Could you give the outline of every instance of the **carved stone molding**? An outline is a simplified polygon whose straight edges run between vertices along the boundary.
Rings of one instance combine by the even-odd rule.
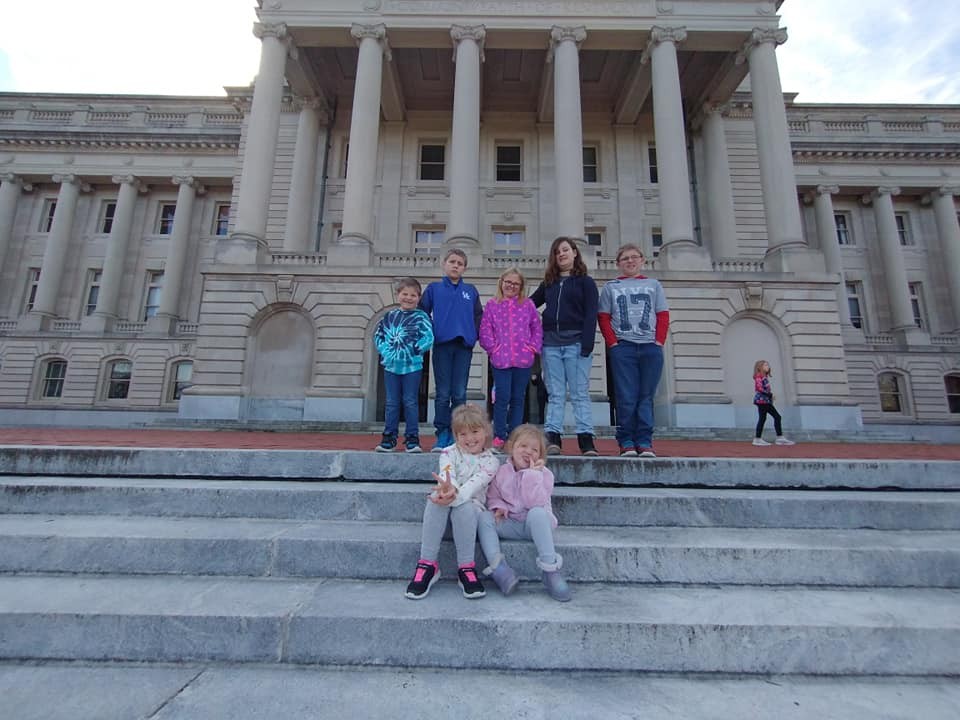
[[[786,28],[760,28],[758,27],[753,29],[735,58],[735,64],[740,65],[747,61],[750,53],[757,47],[764,44],[773,44],[775,47],[786,42],[788,38]]]
[[[549,63],[553,61],[554,54],[557,47],[561,42],[571,41],[575,43],[578,51],[587,34],[585,26],[552,26],[546,61]]]
[[[864,205],[871,205],[875,199],[882,195],[890,195],[892,196],[899,195],[901,191],[901,187],[891,186],[879,186],[872,191],[864,194],[861,198],[861,203]]]
[[[277,299],[281,302],[291,302],[296,289],[296,282],[293,275],[278,275],[276,279],[276,287]]]
[[[137,176],[130,174],[123,175],[116,175],[112,176],[111,181],[115,184],[119,185],[124,184],[129,184],[135,187],[138,192],[142,192],[146,189],[142,185],[142,181]]]
[[[687,31],[685,27],[652,26],[650,36],[646,46],[641,55],[641,63],[646,64],[650,59],[650,55],[654,47],[664,42],[672,42],[675,46],[679,46],[687,37]]]
[[[485,45],[486,29],[484,25],[467,26],[463,25],[453,25],[450,30],[451,39],[454,49],[453,58],[456,62],[456,49],[459,43],[465,39],[471,39],[475,41],[479,49],[480,61],[485,62],[485,55],[484,51]]]
[[[253,33],[257,38],[262,40],[266,37],[273,37],[279,40],[287,40],[289,36],[287,25],[284,23],[269,24],[256,22],[253,27]]]
[[[54,174],[52,177],[53,182],[60,184],[73,184],[79,187],[80,192],[89,192],[93,189],[89,184],[85,182],[78,176],[74,174]]]
[[[839,185],[821,185],[816,186],[813,190],[807,191],[802,197],[804,204],[809,205],[813,204],[817,196],[838,194],[839,190]]]
[[[19,185],[20,189],[25,192],[30,192],[33,188],[32,184],[26,182],[18,175],[11,172],[0,174],[0,182]]]
[[[186,176],[178,175],[171,178],[174,185],[186,185],[194,189],[196,194],[201,195],[206,192],[206,188],[193,176]]]
[[[386,60],[392,61],[392,54],[387,38],[386,27],[384,24],[364,25],[356,23],[351,26],[351,36],[356,40],[358,47],[366,37],[374,39],[380,44],[383,53]]]
[[[742,295],[746,308],[753,310],[758,310],[762,309],[763,303],[763,283],[754,281],[744,283],[742,290]]]

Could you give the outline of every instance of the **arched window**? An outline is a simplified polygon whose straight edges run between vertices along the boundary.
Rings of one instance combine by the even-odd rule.
[[[106,374],[105,391],[106,399],[110,400],[119,399],[126,399],[128,396],[130,384],[132,376],[132,362],[125,359],[111,361],[107,367]]]
[[[67,368],[67,361],[60,359],[53,359],[45,361],[41,371],[41,378],[40,397],[43,399],[53,399],[62,397],[63,389]]]
[[[904,414],[906,410],[905,387],[905,382],[902,376],[893,372],[884,372],[878,375],[878,386],[881,410],[885,413],[893,413]]]
[[[183,391],[192,384],[192,372],[193,362],[189,360],[184,360],[173,363],[171,366],[169,386],[167,402],[175,402],[180,399]]]
[[[960,414],[960,373],[956,374],[949,374],[944,377],[945,388],[949,412],[952,414]]]

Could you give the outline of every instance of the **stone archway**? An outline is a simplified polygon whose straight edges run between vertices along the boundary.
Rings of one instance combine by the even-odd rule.
[[[268,420],[302,420],[304,399],[312,381],[316,331],[312,319],[299,309],[281,308],[268,313],[253,330],[249,339],[247,380],[248,396],[246,417]]]

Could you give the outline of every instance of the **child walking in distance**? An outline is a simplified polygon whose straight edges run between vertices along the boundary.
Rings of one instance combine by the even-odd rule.
[[[500,468],[487,490],[487,510],[481,514],[478,531],[480,543],[488,562],[484,574],[492,578],[504,595],[509,595],[516,587],[518,578],[501,553],[500,538],[532,540],[537,550],[537,566],[543,571],[543,582],[549,596],[561,602],[570,601],[571,590],[560,572],[563,558],[555,552],[553,533],[558,523],[551,507],[551,496],[554,485],[554,475],[545,467],[546,445],[543,433],[534,425],[524,424],[516,428],[511,434],[505,447],[510,458]]]
[[[501,451],[510,432],[522,423],[527,388],[530,381],[532,365],[542,346],[542,326],[540,317],[531,301],[526,297],[524,276],[515,268],[509,268],[500,277],[495,297],[487,302],[480,325],[479,342],[489,356],[496,390],[494,402],[494,451]]]
[[[573,409],[579,448],[583,455],[597,455],[589,394],[589,378],[596,332],[598,294],[596,284],[588,274],[575,238],[559,237],[551,244],[544,280],[530,297],[536,307],[546,304],[542,319],[544,332],[542,358],[543,372],[548,394],[545,425],[548,454],[562,454],[562,433],[566,396],[568,388]]]
[[[626,243],[617,250],[616,261],[621,275],[605,284],[600,296],[598,321],[609,353],[609,360],[613,381],[618,424],[616,434],[621,457],[656,457],[652,445],[654,416],[653,401],[664,363],[663,348],[669,327],[669,311],[664,291],[659,281],[640,274],[645,258],[636,245]]]
[[[439,473],[432,473],[438,485],[429,496],[424,510],[420,556],[413,578],[406,588],[405,597],[416,600],[425,597],[441,575],[437,562],[441,541],[449,519],[451,524],[458,565],[458,583],[464,596],[470,599],[484,597],[485,591],[477,575],[474,561],[478,518],[482,510],[487,488],[497,471],[500,462],[488,448],[490,440],[490,425],[484,410],[474,405],[462,405],[453,412],[451,428],[456,442],[442,451],[439,460]]]
[[[374,341],[383,365],[386,400],[385,407],[385,426],[380,444],[374,449],[379,452],[392,452],[397,445],[400,408],[403,407],[406,426],[405,449],[408,453],[421,453],[418,424],[418,396],[423,364],[423,354],[432,347],[433,339],[432,325],[428,315],[417,307],[421,296],[421,285],[415,278],[407,277],[398,282],[396,291],[399,308],[390,311],[379,321],[374,334]]]
[[[429,284],[420,301],[419,307],[432,317],[434,337],[432,360],[435,383],[435,418],[436,441],[432,451],[438,452],[454,443],[451,431],[451,411],[466,402],[466,391],[473,349],[477,339],[482,310],[477,288],[461,279],[467,267],[467,257],[463,251],[454,248],[447,251],[443,261],[444,278]]]
[[[755,437],[752,444],[756,446],[768,446],[771,444],[761,438],[767,414],[773,417],[776,435],[775,444],[780,445],[794,445],[795,443],[783,436],[781,416],[773,404],[774,395],[770,384],[771,370],[769,363],[765,360],[758,360],[754,367],[754,386],[755,390],[754,401],[758,411],[758,421],[756,427]]]

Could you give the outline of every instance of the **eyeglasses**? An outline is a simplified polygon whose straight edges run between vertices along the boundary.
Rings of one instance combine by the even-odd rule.
[[[642,261],[643,257],[639,255],[626,255],[620,257],[616,262],[631,261]]]
[[[501,282],[504,287],[518,287],[516,288],[522,287],[522,283],[514,281],[505,280]]]

